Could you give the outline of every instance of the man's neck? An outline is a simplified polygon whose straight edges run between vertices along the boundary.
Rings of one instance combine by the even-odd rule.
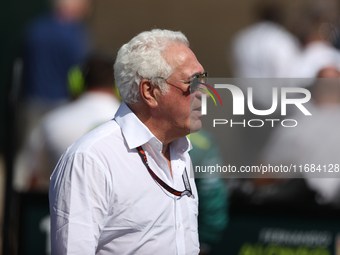
[[[172,179],[173,177],[173,175],[171,165],[170,149],[170,145],[168,143],[166,146],[163,144],[162,154],[165,159],[166,159],[170,172]]]
[[[137,103],[132,105],[128,103],[128,106],[131,110],[139,119],[150,131],[158,140],[162,142],[163,146],[163,152],[164,154],[167,149],[168,145],[169,144],[178,137],[174,137],[170,136],[172,130],[168,130],[167,124],[160,120],[153,117],[149,108]]]

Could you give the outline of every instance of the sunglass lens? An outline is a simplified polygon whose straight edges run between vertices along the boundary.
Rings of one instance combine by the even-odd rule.
[[[190,91],[191,93],[195,92],[195,89],[196,91],[198,84],[199,86],[198,77],[196,76],[194,77],[193,78],[190,85]]]
[[[201,82],[203,83],[207,83],[207,75],[205,72],[203,75],[202,73],[202,78]]]

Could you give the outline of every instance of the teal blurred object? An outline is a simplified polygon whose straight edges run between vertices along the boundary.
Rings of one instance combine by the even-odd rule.
[[[195,180],[199,197],[199,208],[198,225],[199,237],[202,248],[206,245],[213,246],[219,242],[222,238],[222,235],[228,223],[228,203],[227,188],[225,183],[222,178],[196,178]],[[190,140],[193,146],[193,150],[190,154],[193,166],[195,169],[195,166],[223,165],[223,161],[220,155],[220,150],[212,135],[208,132],[201,129],[200,131],[190,135]]]

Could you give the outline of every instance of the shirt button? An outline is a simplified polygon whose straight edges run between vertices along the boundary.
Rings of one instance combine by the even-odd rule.
[[[180,224],[179,222],[178,228],[180,228]]]
[[[165,165],[163,162],[161,165],[164,169]]]
[[[160,147],[160,145],[158,141],[156,141],[155,144],[157,149],[161,148]]]

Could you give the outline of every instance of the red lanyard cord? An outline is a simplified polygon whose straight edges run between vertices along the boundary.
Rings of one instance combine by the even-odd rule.
[[[181,192],[174,189],[168,185],[163,181],[153,172],[149,166],[145,152],[142,147],[143,146],[138,146],[140,147],[137,147],[138,154],[139,154],[144,164],[149,172],[153,178],[155,180],[166,190],[172,194],[177,196],[181,197],[185,195],[194,197],[191,190],[190,184],[188,180],[187,174],[185,169],[184,173],[182,176],[184,184],[185,184],[186,190],[185,190]],[[185,173],[185,177],[184,175]]]

